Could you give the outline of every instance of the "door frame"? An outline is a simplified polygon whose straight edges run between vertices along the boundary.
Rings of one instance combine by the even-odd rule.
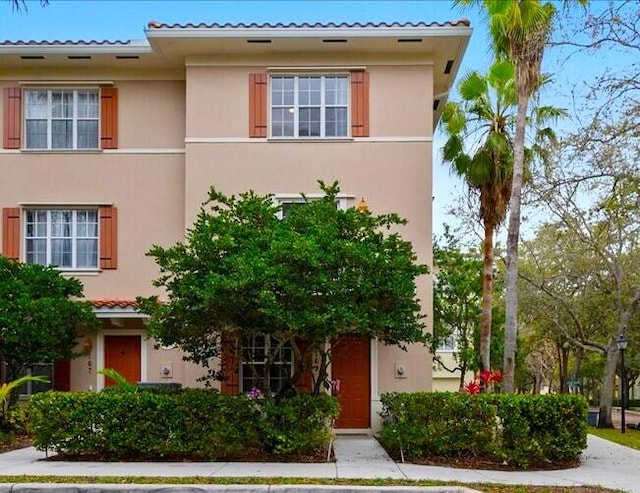
[[[148,353],[144,330],[136,329],[106,329],[100,331],[97,335],[96,346],[96,390],[99,391],[105,387],[105,376],[101,374],[97,373],[97,370],[104,369],[105,357],[105,336],[139,336],[141,340],[140,369],[140,375],[141,381],[146,381],[148,377]]]

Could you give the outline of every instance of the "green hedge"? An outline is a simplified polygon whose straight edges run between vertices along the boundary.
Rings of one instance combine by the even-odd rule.
[[[640,407],[640,399],[629,399],[628,403],[628,407],[631,408],[636,408]],[[621,400],[619,399],[613,399],[613,404],[611,404],[615,407],[621,407]]]
[[[581,396],[569,395],[548,395],[542,396],[490,394],[473,395],[458,393],[435,392],[431,393],[399,393],[386,394],[381,397],[384,424],[380,434],[380,442],[391,452],[398,452],[401,448],[408,460],[466,458],[507,464],[522,468],[537,466],[558,466],[574,464],[587,445],[586,430],[587,403]]]
[[[332,432],[328,423],[338,415],[338,405],[335,399],[328,396],[299,395],[276,403],[269,399],[249,400],[246,396],[233,397],[202,389],[184,389],[177,391],[163,391],[143,390],[131,393],[112,391],[98,393],[80,392],[48,392],[34,395],[30,401],[29,426],[36,448],[61,453],[68,457],[91,458],[102,460],[214,460],[252,457],[260,458],[266,454],[307,454],[326,449]]]

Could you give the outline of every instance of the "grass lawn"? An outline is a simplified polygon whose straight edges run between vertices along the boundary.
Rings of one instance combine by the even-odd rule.
[[[623,435],[619,429],[601,429],[589,426],[588,433],[589,433],[604,439],[638,450],[640,450],[640,431],[636,430],[628,430]]]
[[[611,493],[619,491],[598,487],[567,487],[512,485],[488,484],[465,484],[457,482],[447,482],[424,480],[417,481],[407,480],[379,479],[323,479],[303,478],[243,477],[239,478],[229,477],[110,477],[92,476],[88,477],[78,476],[28,476],[0,476],[0,483],[42,483],[105,484],[216,484],[224,485],[231,484],[249,484],[272,485],[280,484],[317,485],[382,486],[464,486],[488,493],[524,493],[528,492],[541,493]]]

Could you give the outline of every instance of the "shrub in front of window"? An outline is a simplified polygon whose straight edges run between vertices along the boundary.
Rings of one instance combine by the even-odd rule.
[[[237,376],[234,391],[246,392],[255,386],[268,395],[289,396],[304,382],[316,396],[331,386],[328,370],[331,359],[331,342],[343,336],[363,336],[401,347],[425,340],[420,304],[416,297],[416,279],[427,271],[427,266],[419,264],[411,244],[389,230],[398,228],[406,222],[395,214],[377,215],[351,207],[345,210],[336,207],[340,190],[337,182],[330,185],[319,182],[323,197],[316,200],[305,200],[304,205],[288,207],[285,213],[271,195],[261,196],[251,192],[229,197],[212,188],[184,242],[169,248],[155,246],[149,253],[160,267],[161,275],[153,284],[167,292],[166,301],[159,303],[157,297],[138,298],[141,312],[150,315],[149,332],[162,345],[177,345],[185,352],[186,358],[209,369],[206,377],[230,381]],[[210,364],[213,358],[222,361],[222,369]]]
[[[95,331],[99,324],[93,312],[89,302],[76,301],[84,297],[82,283],[76,279],[63,277],[57,269],[38,265],[29,265],[12,260],[0,255],[0,354],[6,366],[8,381],[25,374],[29,369],[61,359],[70,359],[79,355],[74,350],[79,337]]]
[[[269,455],[310,454],[321,452],[320,457],[325,457],[331,434],[330,422],[339,414],[336,399],[326,395],[316,397],[304,394],[277,402],[268,398],[251,400],[244,396],[227,396],[208,389],[142,389],[133,393],[111,389],[101,393],[79,392],[49,392],[36,395],[30,401],[29,426],[37,449],[64,455],[68,459],[94,460],[184,460],[261,459]]]

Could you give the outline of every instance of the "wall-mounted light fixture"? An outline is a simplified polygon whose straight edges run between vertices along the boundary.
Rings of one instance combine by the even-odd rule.
[[[86,338],[83,343],[82,346],[82,354],[86,356],[90,354],[93,348],[93,343],[91,339],[92,338]]]
[[[364,198],[362,198],[360,202],[356,207],[357,211],[361,213],[367,213],[369,212],[369,208],[368,204]]]

